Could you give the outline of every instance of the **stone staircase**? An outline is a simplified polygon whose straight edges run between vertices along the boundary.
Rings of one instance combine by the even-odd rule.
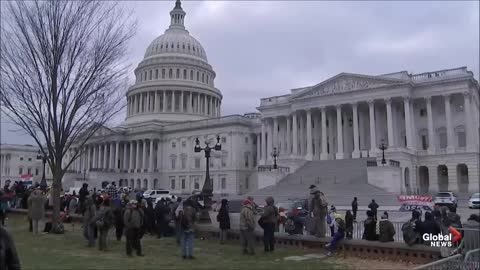
[[[349,206],[354,196],[358,197],[359,205],[367,205],[374,198],[380,206],[391,206],[398,205],[395,194],[389,193],[383,190],[368,184],[367,177],[367,168],[366,164],[368,159],[343,159],[341,160],[311,161],[306,163],[293,173],[289,174],[276,185],[257,190],[248,194],[262,201],[266,196],[271,196],[280,201],[290,198],[305,198],[308,194],[308,187],[312,184],[316,185],[327,197],[330,204],[341,206]]]

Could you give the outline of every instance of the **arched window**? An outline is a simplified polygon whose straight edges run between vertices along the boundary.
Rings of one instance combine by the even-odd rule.
[[[169,69],[169,78],[172,78],[173,76],[173,70],[171,69]]]
[[[152,80],[152,75],[153,71],[151,69],[149,72],[149,80]]]
[[[455,127],[455,129],[454,129],[457,139],[457,146],[460,147],[466,147],[466,138],[465,127],[462,125]]]
[[[155,72],[156,76],[155,74],[155,79],[158,79],[159,75],[159,71],[160,70],[156,69],[156,74]],[[207,80],[208,82],[208,79]]]
[[[171,48],[173,49],[174,48],[174,44],[172,42],[171,44]]]
[[[147,71],[145,71],[144,74],[144,81],[148,80],[147,79]]]
[[[162,79],[166,78],[165,77],[165,73],[166,73],[165,69],[162,69]]]
[[[187,77],[187,71],[188,70],[184,69],[184,72],[183,79],[185,79],[186,81]]]
[[[190,72],[190,80],[194,80],[194,73],[192,69]]]
[[[202,73],[202,83],[204,83],[204,78],[205,76],[204,75],[206,74]]]
[[[197,70],[197,75],[196,78],[198,82],[199,80],[199,72]]]
[[[176,78],[179,79],[180,77],[180,69],[177,69],[176,72]]]
[[[428,135],[428,131],[427,129],[424,129],[420,130],[420,137],[422,150],[426,150],[428,149],[429,141]]]
[[[447,131],[445,127],[442,127],[437,129],[437,133],[439,140],[439,145],[440,149],[445,149],[447,146]]]
[[[183,42],[182,47],[185,51],[185,44]]]
[[[208,85],[209,83],[209,75],[207,75],[206,82]]]

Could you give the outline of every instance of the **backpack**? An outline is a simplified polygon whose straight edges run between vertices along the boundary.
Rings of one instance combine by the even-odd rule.
[[[330,224],[328,225],[332,224],[332,219],[330,214],[327,214],[327,219],[326,217],[327,221],[326,220],[327,224]]]
[[[403,238],[405,243],[410,246],[414,245],[416,241],[415,225],[414,223],[409,221],[409,222],[404,223],[402,226]]]
[[[288,218],[286,221],[284,227],[285,225],[285,231],[293,231],[295,230],[295,226],[294,221],[292,218]]]

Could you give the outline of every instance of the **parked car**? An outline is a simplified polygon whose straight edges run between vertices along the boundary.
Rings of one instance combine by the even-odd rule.
[[[475,208],[480,208],[480,193],[476,193],[472,194],[468,202],[468,207],[472,209]]]
[[[143,193],[143,197],[146,199],[155,198],[155,199],[162,196],[163,195],[169,195],[170,193],[170,191],[168,190],[147,190]]]
[[[456,209],[457,207],[458,200],[456,196],[453,192],[438,192],[435,196],[433,201],[434,205],[438,207],[441,206],[448,206],[449,208],[453,208],[452,207]]]

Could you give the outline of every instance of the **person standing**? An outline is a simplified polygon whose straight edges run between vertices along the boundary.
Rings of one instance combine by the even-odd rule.
[[[183,210],[179,213],[181,221],[182,236],[181,241],[181,254],[183,259],[194,259],[193,252],[193,248],[195,233],[196,212],[194,204],[192,200],[186,200],[183,204]]]
[[[365,212],[367,213],[367,218],[364,222],[364,230],[363,234],[362,239],[370,241],[375,241],[377,240],[376,227],[376,221],[374,218],[372,211],[368,210],[370,211]]]
[[[145,231],[150,234],[153,235],[154,235],[156,231],[155,228],[155,213],[152,200],[148,200],[147,202],[147,206],[145,209]]]
[[[354,218],[351,212],[352,211],[347,210],[345,217],[345,229],[346,239],[351,240],[353,237],[353,226]]]
[[[79,192],[79,201],[80,213],[83,213],[85,209],[85,204],[86,198],[89,194],[88,188],[88,184],[86,183],[84,183],[80,189]]]
[[[83,220],[83,234],[85,238],[88,242],[88,247],[94,247],[95,245],[95,232],[96,222],[95,224],[96,209],[92,196],[87,196],[85,199],[84,205]]]
[[[371,202],[368,206],[368,207],[371,211],[375,220],[377,220],[377,210],[379,207],[379,206],[375,201],[373,198]]]
[[[262,215],[263,221],[264,238],[263,236],[264,244],[264,252],[274,252],[274,234],[278,213],[278,211],[274,205],[274,199],[271,197],[269,197],[265,200],[266,204]]]
[[[38,231],[39,221],[44,219],[45,215],[45,206],[46,198],[42,192],[39,187],[32,193],[30,197],[31,203],[31,214],[33,229],[33,233],[38,235]]]
[[[317,191],[311,203],[312,207],[312,212],[314,219],[315,223],[315,227],[314,231],[316,237],[325,237],[326,225],[325,221],[327,213],[327,208],[320,195],[320,191]]]
[[[217,222],[219,222],[220,234],[220,244],[224,244],[224,243],[227,239],[228,231],[230,228],[230,220],[228,206],[228,200],[226,199],[222,199],[221,202],[221,206],[218,213],[217,218]]]
[[[126,236],[126,252],[127,256],[132,257],[132,249],[135,249],[137,256],[143,257],[142,249],[140,243],[141,233],[141,229],[143,225],[144,215],[143,211],[138,208],[138,202],[135,200],[131,200],[127,206],[124,215],[124,223],[127,231]]]
[[[182,198],[178,197],[176,201],[172,206],[172,215],[174,220],[175,226],[175,231],[176,241],[177,245],[180,245],[181,241],[181,234],[182,234],[180,221],[179,217],[178,213],[179,215],[180,210],[183,211],[183,207]]]
[[[21,270],[20,261],[16,249],[14,242],[10,234],[0,225],[0,269],[5,270]]]
[[[110,205],[110,201],[109,199],[105,199],[101,204],[99,209],[96,214],[96,222],[97,228],[99,232],[99,250],[102,251],[107,251],[107,239],[108,233],[113,222],[113,214]]]
[[[351,204],[353,216],[353,220],[356,221],[357,212],[358,210],[358,206],[357,197],[354,197],[354,198]]]
[[[255,239],[254,232],[256,224],[255,220],[255,216],[252,208],[253,208],[252,204],[250,200],[247,199],[243,201],[243,207],[240,214],[240,238],[242,246],[242,250],[243,254],[254,255],[255,253],[254,247],[255,245]]]
[[[377,225],[378,231],[378,238],[380,242],[393,242],[394,240],[395,230],[393,224],[388,219],[388,214],[386,211],[382,216],[378,223],[378,227]]]

